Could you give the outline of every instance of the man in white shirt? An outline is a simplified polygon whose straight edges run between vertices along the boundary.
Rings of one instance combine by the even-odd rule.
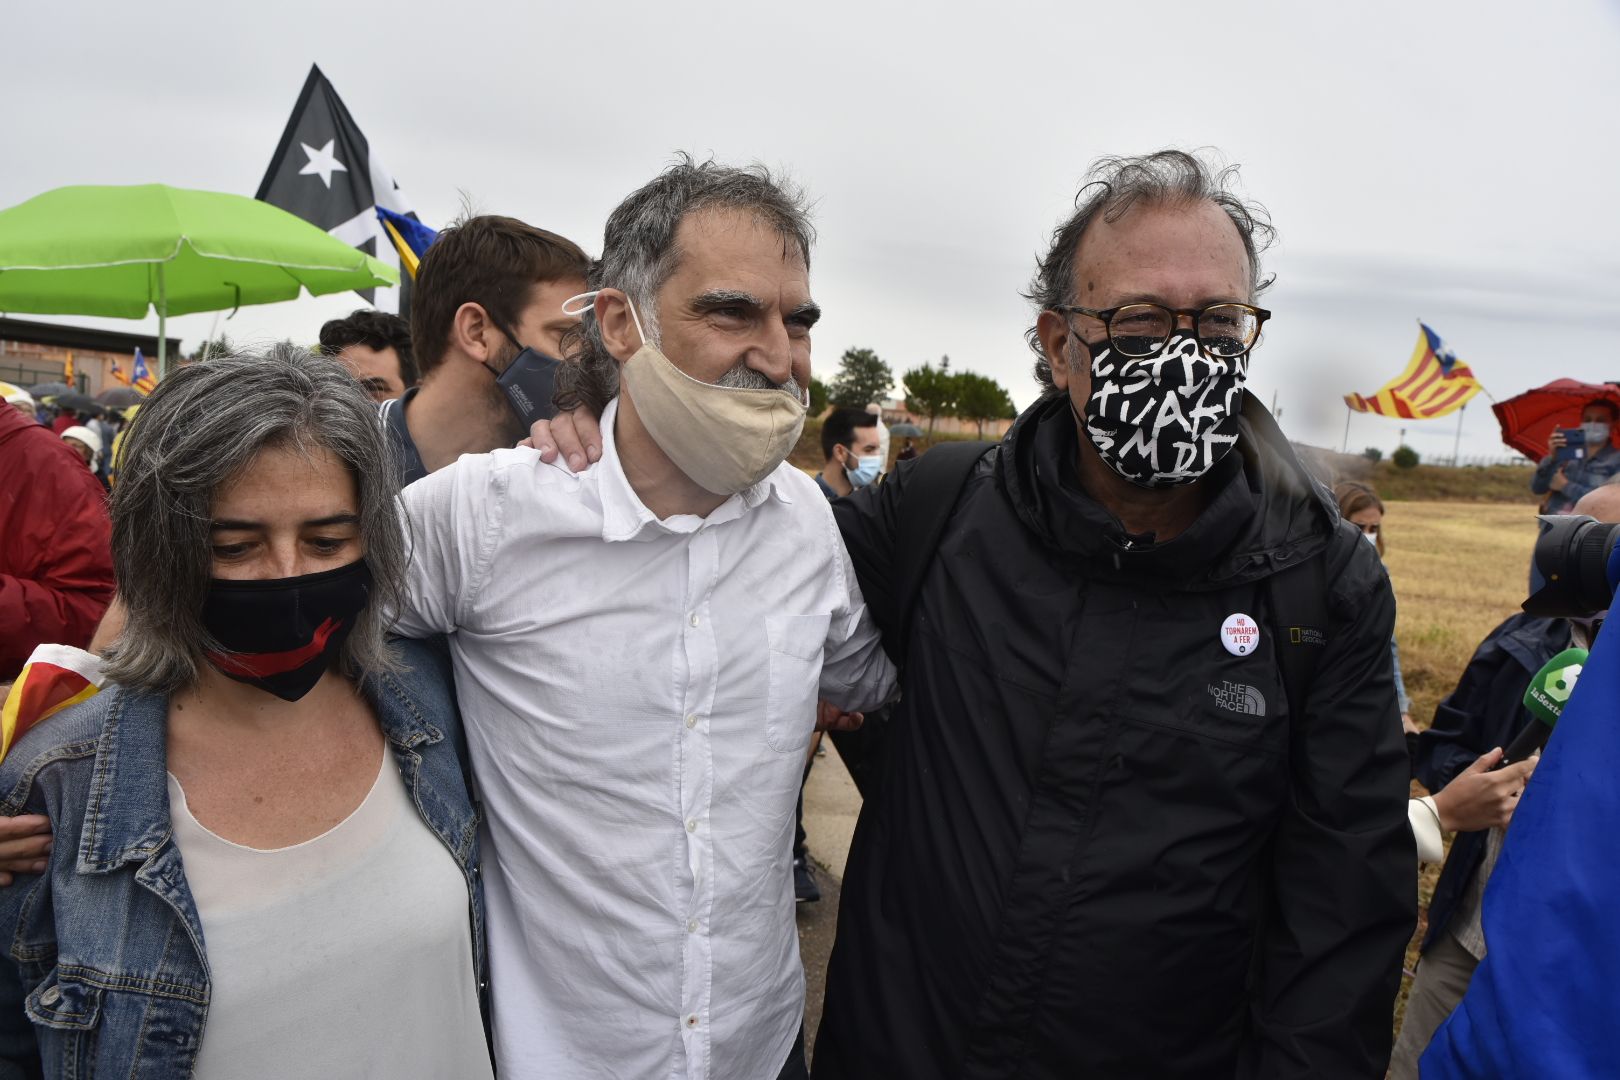
[[[883,703],[896,686],[826,502],[811,479],[783,461],[802,427],[815,307],[808,290],[810,230],[801,199],[764,173],[682,159],[613,212],[583,325],[583,364],[612,367],[624,390],[605,409],[601,458],[576,476],[524,449],[467,457],[413,485],[402,495],[416,546],[400,626],[407,634],[449,633],[472,762],[488,818],[485,861],[497,1068],[507,1078],[631,1077],[758,1078],[802,1076],[803,985],[787,860],[799,777],[820,697],[846,713]]]

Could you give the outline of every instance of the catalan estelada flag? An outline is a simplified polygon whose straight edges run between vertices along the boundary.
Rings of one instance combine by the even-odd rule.
[[[1345,395],[1346,404],[1354,411],[1407,419],[1432,419],[1446,415],[1461,408],[1482,389],[1469,367],[1458,358],[1433,329],[1420,322],[1420,335],[1408,366],[1401,374],[1370,396],[1355,394]]]
[[[73,354],[69,351],[64,362],[63,377],[63,381],[72,389],[76,388],[76,374]]]
[[[143,393],[149,394],[156,388],[157,379],[151,375],[141,350],[137,347],[134,355],[133,378],[133,385],[135,389]]]
[[[131,381],[130,376],[125,372],[117,361],[114,361],[110,370],[111,376],[116,380],[126,386],[131,386]]]
[[[12,686],[0,710],[0,760],[17,740],[34,725],[54,714],[93,696],[99,691],[102,679],[100,659],[95,655],[71,646],[45,644],[37,646]]]
[[[437,232],[413,217],[394,212],[378,205],[375,209],[382,227],[392,242],[409,277],[414,280],[422,257],[437,238]]]

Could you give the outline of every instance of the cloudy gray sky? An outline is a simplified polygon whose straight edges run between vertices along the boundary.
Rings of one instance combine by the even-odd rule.
[[[838,0],[796,5],[646,2],[543,4],[403,0],[389,5],[283,0],[257,6],[169,0],[157,3],[22,4],[8,13],[7,108],[0,110],[0,207],[63,184],[156,182],[253,194],[312,61],[319,63],[428,223],[448,222],[463,202],[555,229],[595,252],[607,211],[681,149],[785,168],[815,196],[820,239],[811,280],[827,315],[815,333],[817,373],[829,374],[845,347],[873,347],[898,370],[940,357],[999,378],[1022,406],[1036,394],[1021,334],[1031,315],[1018,293],[1093,158],[1165,147],[1213,147],[1242,166],[1246,192],[1269,207],[1280,236],[1267,261],[1278,280],[1263,302],[1274,311],[1251,381],[1296,439],[1339,445],[1346,391],[1372,392],[1407,363],[1420,317],[1438,329],[1499,399],[1555,376],[1620,380],[1620,121],[1620,6],[1610,0],[1309,3],[1083,2],[906,5]],[[348,298],[307,299],[243,310],[220,327],[235,339],[314,338],[321,322],[354,306]],[[1464,454],[1503,453],[1483,397],[1465,415]],[[1408,424],[1408,441],[1421,451],[1449,455],[1455,422]],[[1356,416],[1350,446],[1394,447],[1400,423]],[[216,316],[193,314],[169,324],[190,345],[210,333]]]

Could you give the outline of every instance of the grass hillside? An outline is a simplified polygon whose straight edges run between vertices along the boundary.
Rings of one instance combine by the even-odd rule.
[[[1532,466],[1466,466],[1459,468],[1420,465],[1411,469],[1399,469],[1386,461],[1375,465],[1369,480],[1385,501],[1398,500],[1486,503],[1512,503],[1533,506],[1542,498],[1529,492],[1533,470]]]

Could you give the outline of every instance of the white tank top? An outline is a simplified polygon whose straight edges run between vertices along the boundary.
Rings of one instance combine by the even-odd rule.
[[[233,843],[208,831],[190,813],[182,787],[171,774],[168,781],[174,835],[200,918],[211,981],[211,998],[194,1076],[198,1080],[324,1080],[371,1077],[392,1080],[487,1080],[493,1076],[478,1005],[466,882],[455,860],[419,816],[386,747],[378,778],[358,809],[326,833],[291,847],[263,851]]]

